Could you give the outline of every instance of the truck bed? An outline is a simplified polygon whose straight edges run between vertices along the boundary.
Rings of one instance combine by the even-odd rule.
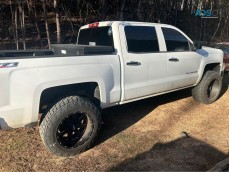
[[[54,54],[52,50],[1,50],[0,53],[0,58],[9,57],[20,57],[35,56],[47,56],[54,55]]]
[[[52,44],[51,47],[54,53],[54,55],[67,56],[85,55],[109,54],[113,53],[114,52],[114,48],[111,46],[94,46],[86,45],[68,44]]]
[[[69,56],[96,55],[110,54],[114,53],[114,48],[110,46],[92,46],[86,45],[68,44],[52,44],[51,47],[51,49],[45,50],[47,49],[41,50],[1,50],[0,53],[0,59],[11,58],[24,58],[43,57],[47,57],[47,58],[51,56],[56,57]]]

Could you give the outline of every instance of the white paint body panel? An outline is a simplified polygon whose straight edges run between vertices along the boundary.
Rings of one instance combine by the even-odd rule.
[[[79,56],[63,57],[30,58],[18,59],[0,59],[0,63],[19,62],[18,67],[8,68],[0,68],[0,125],[2,129],[7,129],[12,128],[23,127],[29,124],[36,122],[38,118],[40,98],[42,91],[48,88],[59,86],[79,83],[92,82],[98,83],[100,89],[101,103],[102,108],[133,101],[169,92],[198,84],[203,74],[204,69],[207,64],[213,63],[217,63],[221,64],[221,70],[223,70],[223,53],[221,50],[204,47],[196,52],[177,52],[167,53],[164,38],[160,27],[169,27],[179,30],[173,26],[150,23],[125,22],[101,22],[98,26],[111,26],[113,31],[114,46],[116,52],[112,55]],[[124,28],[126,25],[141,26],[154,26],[156,29],[161,52],[148,54],[131,54],[127,52]],[[139,66],[127,66],[126,63],[130,61],[138,61],[142,64]],[[174,56],[180,59],[179,63],[173,64],[167,60]],[[195,72],[195,73],[187,75],[186,72]],[[80,29],[89,28],[87,25]],[[184,33],[178,30],[184,35],[192,42]]]

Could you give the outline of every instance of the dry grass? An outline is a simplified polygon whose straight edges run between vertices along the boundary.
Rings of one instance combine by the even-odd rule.
[[[229,154],[229,91],[226,91],[218,101],[210,105],[203,105],[196,102],[190,97],[189,89],[178,92],[128,104],[119,107],[115,107],[105,110],[103,114],[104,124],[100,137],[93,148],[77,156],[70,158],[61,158],[53,155],[45,149],[40,139],[39,134],[37,129],[18,129],[7,131],[0,131],[0,171],[89,171],[93,170],[106,171],[113,170],[117,171],[124,170],[145,170],[143,171],[152,170],[174,170],[178,171],[191,170],[206,170],[211,168],[218,162],[222,160]],[[187,132],[189,137],[181,136],[181,132]]]

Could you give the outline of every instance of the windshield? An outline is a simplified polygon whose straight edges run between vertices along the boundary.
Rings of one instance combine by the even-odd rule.
[[[105,26],[107,27],[99,27],[84,29],[80,30],[80,32],[78,38],[78,44],[85,45],[92,45],[97,46],[95,45],[102,46],[112,46],[113,48],[113,41],[112,28],[109,26]]]

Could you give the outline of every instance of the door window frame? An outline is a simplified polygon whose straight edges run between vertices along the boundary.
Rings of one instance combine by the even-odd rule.
[[[177,52],[175,53],[184,52],[195,52],[194,44],[193,42],[185,33],[178,29],[174,27],[165,26],[161,26],[160,28],[164,44],[164,45],[166,49],[164,52],[168,53]],[[178,32],[187,39],[189,47],[189,50],[179,51],[169,51],[167,50],[166,41],[164,35],[163,30],[161,29],[166,28],[174,30]]]
[[[158,35],[157,27],[156,26],[144,25],[125,25],[123,28],[124,34],[125,36],[124,37],[126,46],[125,49],[126,47],[126,52],[130,54],[146,54],[159,53],[161,52],[160,43],[159,39],[160,39]],[[125,27],[151,27],[155,29],[156,36],[157,40],[158,47],[158,51],[146,52],[136,52],[128,51],[128,47],[127,38],[126,36]]]

